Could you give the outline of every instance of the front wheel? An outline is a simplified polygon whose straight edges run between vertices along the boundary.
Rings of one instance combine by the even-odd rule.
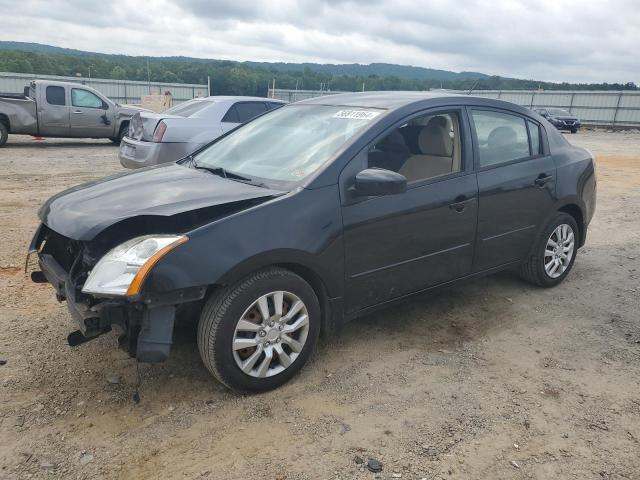
[[[546,228],[541,232],[533,253],[521,267],[520,274],[523,279],[533,284],[545,287],[552,287],[562,282],[570,271],[576,258],[579,230],[576,222],[573,217],[565,213],[558,213],[556,217],[550,221]]]
[[[218,380],[233,390],[244,393],[262,392],[279,387],[295,375],[309,359],[316,346],[320,328],[320,308],[318,299],[313,289],[301,277],[290,271],[282,268],[270,268],[254,273],[234,286],[215,291],[203,308],[198,328],[198,347],[205,366]]]
[[[117,137],[110,138],[110,139],[114,144],[119,145],[124,137],[128,131],[128,124],[122,124],[119,130]]]

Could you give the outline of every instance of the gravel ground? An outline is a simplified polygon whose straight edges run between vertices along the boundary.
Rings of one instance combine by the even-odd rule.
[[[160,366],[141,365],[141,403],[131,401],[136,382],[135,363],[116,347],[115,335],[107,335],[72,350],[64,341],[71,325],[65,306],[57,303],[49,286],[32,284],[22,271],[26,248],[37,223],[36,210],[47,197],[67,187],[120,170],[115,146],[100,141],[35,140],[13,136],[0,152],[0,361],[0,433],[0,478],[31,478],[366,479],[377,478],[430,479],[521,479],[525,478],[640,479],[640,133],[585,132],[568,136],[572,142],[589,148],[598,157],[598,209],[587,240],[567,281],[550,291],[529,286],[507,272],[428,296],[422,296],[349,324],[340,335],[322,343],[312,363],[288,385],[264,395],[244,397],[229,392],[211,378],[199,360],[193,331],[178,330],[172,357]],[[358,461],[373,458],[382,463],[382,473],[372,473]]]

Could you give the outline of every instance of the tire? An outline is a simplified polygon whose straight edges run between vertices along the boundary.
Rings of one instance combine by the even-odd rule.
[[[0,147],[7,143],[8,137],[8,129],[6,125],[4,123],[0,122]]]
[[[577,129],[572,129],[571,132],[571,134],[575,134],[577,133]]]
[[[110,139],[114,144],[119,145],[126,134],[128,130],[128,123],[120,125],[120,129],[117,137],[110,138]]]
[[[278,387],[290,380],[306,363],[315,349],[319,335],[321,313],[318,298],[310,285],[299,276],[289,270],[274,267],[255,272],[235,285],[214,291],[204,306],[199,321],[197,339],[199,351],[204,364],[214,377],[229,388],[241,393],[254,393],[267,391]],[[286,312],[295,302],[301,300],[303,307],[287,321]],[[267,310],[271,320],[265,320],[257,300],[267,297]],[[279,293],[283,294],[279,302],[282,307],[282,322],[278,321],[275,306],[278,297],[272,296]],[[307,316],[307,325],[289,333],[291,338],[284,331],[303,323],[305,311]],[[234,350],[233,345],[242,345],[244,341],[251,346]],[[267,361],[267,354],[270,350],[273,360]],[[291,343],[298,351],[293,350],[290,346],[291,339],[298,343]],[[250,326],[251,331],[241,327]],[[247,369],[243,372],[241,364]],[[282,358],[279,352],[285,353]]]
[[[579,243],[579,230],[575,219],[570,215],[565,213],[559,212],[547,225],[542,231],[536,241],[534,252],[520,268],[519,274],[525,280],[535,285],[543,287],[552,287],[557,285],[563,281],[571,270],[575,261],[577,253],[577,246]],[[545,263],[549,265],[555,258],[546,253],[549,239],[554,235],[552,239],[557,239],[556,229],[563,225],[568,226],[572,235],[572,246],[571,255],[568,261],[558,259],[561,263],[555,272],[549,273],[545,267]],[[557,251],[568,256],[568,253],[559,246]],[[569,245],[564,243],[562,246]]]

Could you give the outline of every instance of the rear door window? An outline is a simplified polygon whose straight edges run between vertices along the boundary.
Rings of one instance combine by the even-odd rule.
[[[532,121],[528,121],[529,134],[531,142],[531,152],[533,156],[538,155],[542,153],[541,145],[540,128],[538,124]]]
[[[240,123],[235,105],[232,105],[229,109],[225,115],[222,120],[223,123]]]
[[[480,168],[509,162],[531,156],[529,142],[527,126],[524,118],[514,115],[494,111],[472,110],[472,118],[478,144]]]
[[[65,95],[65,88],[58,86],[46,86],[46,101],[51,105],[59,105],[63,106],[66,104]]]
[[[240,102],[235,104],[235,109],[236,109],[239,122],[242,123],[246,122],[259,115],[263,113],[267,110],[266,106],[264,102]]]

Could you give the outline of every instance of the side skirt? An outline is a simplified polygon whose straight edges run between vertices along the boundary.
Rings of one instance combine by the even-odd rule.
[[[343,318],[344,323],[360,317],[364,316],[415,296],[433,292],[460,283],[472,280],[512,268],[521,264],[522,260],[518,260],[482,271],[473,273],[463,277],[426,288],[389,300],[373,305],[349,314],[344,314]]]

